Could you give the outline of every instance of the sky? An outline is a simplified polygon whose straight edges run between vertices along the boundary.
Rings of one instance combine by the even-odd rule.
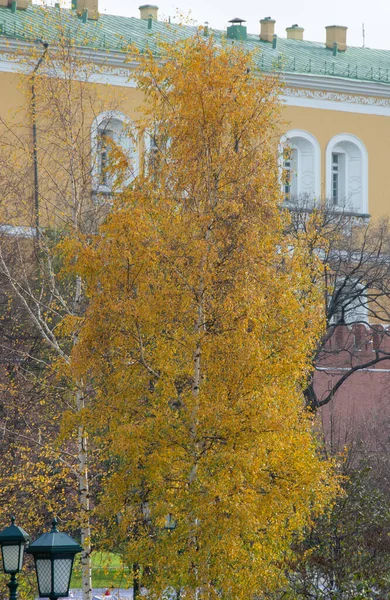
[[[304,37],[311,41],[325,41],[325,25],[344,25],[348,27],[347,43],[354,46],[363,46],[362,23],[365,28],[365,45],[372,48],[390,49],[390,4],[389,0],[317,0],[270,0],[264,1],[252,0],[152,0],[151,4],[159,6],[159,16],[163,18],[174,17],[178,11],[192,17],[201,26],[207,21],[212,28],[225,29],[229,20],[235,17],[239,17],[247,21],[248,33],[259,33],[259,19],[269,16],[276,20],[275,31],[281,37],[286,37],[285,28],[295,23],[305,28]],[[142,0],[138,3],[137,0],[99,0],[99,10],[103,13],[139,17],[138,4],[147,4],[147,0]]]

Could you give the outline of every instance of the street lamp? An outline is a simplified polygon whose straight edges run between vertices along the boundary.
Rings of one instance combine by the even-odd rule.
[[[18,583],[16,579],[16,575],[22,568],[23,562],[23,558],[25,547],[31,537],[21,528],[15,525],[15,517],[11,517],[11,525],[0,532],[0,542],[4,572],[11,575],[10,581],[7,585],[10,591],[10,600],[17,600],[17,593]]]
[[[68,596],[73,565],[74,558],[76,554],[82,551],[82,547],[68,535],[57,530],[57,519],[52,520],[52,528],[50,532],[43,534],[34,542],[29,546],[26,552],[33,555],[34,559],[40,597],[56,600],[59,598],[64,598]]]

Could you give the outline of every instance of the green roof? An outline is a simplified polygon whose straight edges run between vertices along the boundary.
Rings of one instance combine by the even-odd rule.
[[[29,9],[12,12],[11,8],[0,7],[0,38],[16,39],[30,41],[39,38],[54,42],[58,33],[53,25],[56,21],[61,22],[62,27],[78,46],[108,51],[121,52],[131,41],[141,50],[148,47],[152,50],[158,37],[172,42],[180,38],[184,38],[195,33],[195,27],[153,21],[152,29],[148,29],[148,24],[146,20],[102,14],[98,21],[89,20],[85,22],[71,10],[30,5]],[[267,72],[276,71],[291,73],[340,77],[345,79],[390,84],[390,51],[366,48],[350,47],[344,52],[338,52],[336,56],[322,43],[278,38],[275,49],[272,44],[260,40],[258,35],[249,34],[244,42],[230,42],[242,44],[248,51],[259,50],[259,68]],[[217,43],[226,37],[226,32],[212,30]]]

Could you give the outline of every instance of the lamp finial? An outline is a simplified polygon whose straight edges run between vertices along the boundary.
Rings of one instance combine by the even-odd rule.
[[[51,524],[52,524],[52,532],[58,532],[57,527],[57,522],[58,522],[56,518],[54,517]]]

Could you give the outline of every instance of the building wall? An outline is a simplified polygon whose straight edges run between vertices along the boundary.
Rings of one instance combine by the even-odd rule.
[[[374,452],[387,449],[390,439],[390,358],[353,373],[342,385],[328,404],[323,407],[320,412],[325,439],[334,452],[340,452],[352,443],[364,442],[366,448]],[[376,353],[383,357],[390,352],[390,338],[380,326],[374,332],[363,325],[356,324],[351,326],[338,326],[326,345],[324,354],[317,367],[314,383],[317,396],[320,402],[325,399],[343,375],[352,368],[369,364],[375,357]]]
[[[390,368],[390,361],[386,361],[375,368],[355,373],[351,377],[335,395],[334,399],[319,412],[324,436],[328,446],[333,454],[340,452],[352,444],[359,446],[362,442],[367,450],[374,452],[381,452],[388,451],[390,439],[390,390],[389,386]],[[335,370],[329,369],[328,371],[318,372],[315,379],[315,387],[320,397],[336,382],[341,374]]]
[[[369,171],[368,184],[368,211],[374,219],[387,214],[390,209],[390,192],[387,184],[388,156],[388,149],[390,137],[390,107],[384,107],[374,102],[367,107],[366,103],[369,98],[362,98],[360,105],[358,96],[354,98],[354,104],[350,103],[351,96],[345,96],[345,102],[339,97],[340,110],[331,110],[327,108],[318,108],[318,98],[309,99],[305,106],[293,106],[301,103],[292,93],[284,107],[283,114],[285,122],[285,130],[300,129],[309,132],[318,140],[321,150],[321,196],[326,197],[325,175],[326,171],[325,157],[327,144],[333,136],[343,133],[354,135],[362,141],[367,150]],[[21,76],[15,73],[0,72],[0,87],[4,92],[0,94],[0,117],[8,119],[23,107],[24,100],[21,88]],[[131,118],[135,117],[143,97],[134,87],[130,87],[123,75],[116,80],[114,85],[107,86],[107,95],[114,94],[121,97],[121,111]],[[99,85],[100,94],[105,86]],[[366,114],[368,109],[372,114]],[[290,90],[286,90],[287,97]]]
[[[321,186],[322,192],[325,196],[325,160],[326,146],[333,136],[342,133],[353,134],[363,142],[368,152],[369,170],[369,212],[374,219],[390,213],[390,187],[387,183],[388,161],[390,149],[390,117],[379,115],[373,115],[290,106],[285,106],[284,111],[284,116],[286,120],[286,129],[303,129],[315,136],[321,146]]]
[[[4,144],[12,153],[9,171],[10,182],[18,169],[24,182],[18,182],[18,189],[12,194],[12,184],[9,188],[11,201],[7,198],[7,188],[0,201],[0,225],[20,226],[28,228],[34,226],[35,219],[32,156],[24,150],[16,152],[12,135],[4,133],[10,143],[4,140]],[[70,205],[66,202],[61,206],[61,198],[56,189],[56,180],[60,175],[61,169],[56,167],[57,157],[44,152],[45,142],[51,138],[50,134],[45,137],[47,125],[44,120],[51,116],[48,107],[44,107],[44,115],[40,114],[39,85],[37,81],[38,160],[40,203],[40,225],[54,224],[61,216],[62,211],[68,211]],[[15,72],[0,72],[0,117],[15,134],[28,143],[32,143],[32,119],[28,112],[31,95],[31,82],[25,77]],[[88,143],[91,139],[91,126],[97,113],[112,110],[118,111],[133,120],[137,117],[137,111],[142,102],[142,93],[134,88],[95,84],[88,84],[89,89],[85,94],[84,102],[85,130],[84,138]],[[90,190],[83,192],[87,200],[83,201],[84,206],[92,200]],[[89,163],[82,167],[88,171]],[[2,164],[2,173],[4,173],[4,164]],[[88,103],[89,95],[92,101]],[[52,210],[55,204],[57,210]]]
[[[8,73],[0,72],[0,118],[8,120],[14,116],[16,111],[23,107],[24,103],[24,96],[21,88],[22,80],[21,76],[14,73]]]

